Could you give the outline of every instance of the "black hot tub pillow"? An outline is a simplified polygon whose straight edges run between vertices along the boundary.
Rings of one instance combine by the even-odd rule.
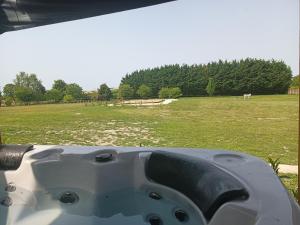
[[[207,219],[211,219],[220,206],[229,201],[240,199],[247,199],[248,194],[243,184],[231,175],[209,162],[202,159],[192,157],[181,154],[165,152],[163,151],[156,151],[151,154],[146,166],[146,174],[149,179],[158,183],[172,188],[182,193],[191,199],[199,208]]]
[[[29,151],[33,149],[33,145],[6,145],[2,144],[4,145],[0,145],[0,170],[17,170],[21,164],[24,154]]]

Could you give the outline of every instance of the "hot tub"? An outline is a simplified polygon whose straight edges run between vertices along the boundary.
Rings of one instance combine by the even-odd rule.
[[[16,167],[8,160],[0,160],[1,169],[0,176],[0,225],[127,225],[246,225],[293,225],[300,224],[300,208],[290,196],[270,167],[262,161],[254,157],[234,152],[187,149],[143,148],[123,148],[64,146],[35,146],[30,151],[26,151],[16,157],[20,159]]]

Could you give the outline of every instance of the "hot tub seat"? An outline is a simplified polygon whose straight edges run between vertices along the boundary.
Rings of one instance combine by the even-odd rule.
[[[207,219],[211,219],[215,212],[225,203],[234,200],[244,200],[248,198],[248,192],[242,183],[232,175],[226,172],[217,166],[202,159],[180,154],[161,151],[156,151],[151,154],[146,166],[146,174],[149,179],[162,185],[164,185],[174,189],[182,193],[191,199],[199,208]]]
[[[16,170],[20,167],[24,154],[29,151],[33,150],[33,145],[9,145],[4,144],[0,145],[0,170]]]

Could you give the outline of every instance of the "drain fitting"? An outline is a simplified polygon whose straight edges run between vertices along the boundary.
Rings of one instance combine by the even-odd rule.
[[[59,201],[65,204],[73,204],[79,201],[79,196],[74,192],[65,192],[60,196],[59,200],[61,200]]]

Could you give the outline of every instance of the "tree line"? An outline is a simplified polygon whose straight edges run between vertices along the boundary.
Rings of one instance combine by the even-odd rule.
[[[24,103],[45,101],[56,102],[73,102],[81,100],[95,100],[108,101],[112,99],[125,99],[140,98],[144,99],[151,98],[176,98],[184,96],[241,95],[245,93],[258,94],[279,94],[286,93],[289,86],[293,87],[299,85],[299,76],[293,77],[291,70],[283,61],[252,59],[249,58],[244,60],[224,61],[220,60],[212,63],[195,65],[167,65],[150,69],[138,70],[126,75],[122,78],[120,86],[116,89],[112,89],[105,83],[100,85],[97,91],[84,92],[82,87],[78,84],[74,83],[66,83],[63,79],[55,80],[50,90],[46,90],[42,83],[35,74],[30,74],[23,72],[17,74],[13,82],[5,85],[0,93],[0,107],[3,100],[7,106],[20,102]]]
[[[2,92],[0,88],[0,107],[2,102],[4,102],[6,106],[14,105],[20,103],[28,104],[34,102],[39,102],[46,101],[47,103],[54,102],[52,103],[64,102],[68,103],[73,102],[89,100],[96,101],[109,101],[113,99],[129,99],[134,96],[134,92],[132,88],[128,85],[122,85],[117,89],[113,89],[109,87],[105,83],[100,85],[97,91],[85,92],[82,87],[78,84],[74,83],[67,83],[63,80],[54,80],[53,84],[50,90],[46,90],[46,89],[43,85],[41,80],[39,80],[36,74],[28,74],[24,72],[20,72],[15,78],[12,83],[4,85]],[[139,95],[143,98],[149,98],[149,90],[147,86],[142,86],[138,91]]]
[[[245,93],[260,94],[281,94],[286,93],[290,85],[292,76],[292,70],[282,61],[254,59],[249,58],[241,60],[211,62],[207,64],[189,65],[167,65],[150,69],[138,70],[124,76],[120,83],[130,85],[136,94],[141,85],[147,85],[151,90],[151,97],[158,97],[161,89],[164,88],[178,87],[182,92],[182,96],[228,95],[241,95]]]
[[[101,85],[97,92],[84,92],[82,87],[78,84],[74,83],[67,83],[63,80],[59,79],[54,81],[51,89],[47,90],[43,85],[41,80],[39,80],[35,74],[28,74],[24,72],[20,72],[16,77],[12,83],[6,84],[3,88],[2,93],[0,90],[0,105],[3,99],[7,107],[18,102],[24,103],[45,101],[52,102],[74,102],[80,100],[110,100],[112,96],[112,93],[109,87],[105,84]]]
[[[48,90],[44,87],[41,80],[39,80],[35,74],[28,74],[24,72],[20,72],[16,77],[12,83],[6,84],[3,88],[1,95],[4,100],[6,105],[8,106],[12,104],[16,104],[16,102],[24,102],[22,103],[45,101],[49,101],[58,102],[63,100],[66,101],[71,101],[82,98],[84,97],[83,90],[79,85],[74,83],[68,84],[61,80],[56,80],[53,84],[52,89]]]
[[[92,100],[93,101],[109,101],[113,99],[125,100],[133,98],[137,96],[143,99],[151,98],[151,89],[145,85],[141,85],[136,92],[134,90],[130,85],[122,84],[117,89],[113,89],[104,83],[100,85],[97,91],[85,92],[79,84],[73,83],[67,83],[63,80],[54,80],[53,84],[50,90],[46,90],[42,83],[35,74],[28,74],[24,72],[19,72],[13,82],[4,85],[2,92],[0,89],[0,107],[2,102],[7,106],[15,105],[19,103],[26,104],[37,102],[42,102],[53,103],[64,102],[68,103],[72,102]],[[181,90],[178,88],[162,88],[160,95],[161,98],[173,98],[181,96]]]

